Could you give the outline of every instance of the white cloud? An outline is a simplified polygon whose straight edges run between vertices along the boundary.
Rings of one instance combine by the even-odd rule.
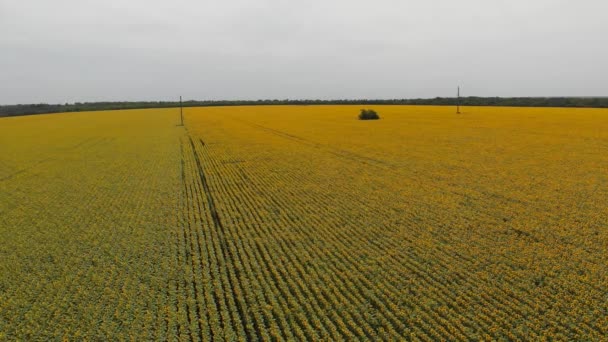
[[[451,96],[455,85],[462,84],[466,94],[483,96],[606,95],[608,89],[603,79],[607,72],[608,49],[603,42],[608,26],[604,18],[608,4],[601,0],[570,1],[560,0],[464,0],[459,2],[444,0],[311,1],[301,2],[282,0],[247,1],[69,0],[0,0],[0,103],[49,102],[108,100],[151,100],[172,99],[178,94],[197,99],[286,98],[382,98]]]

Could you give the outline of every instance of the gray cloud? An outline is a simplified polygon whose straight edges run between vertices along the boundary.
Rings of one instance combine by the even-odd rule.
[[[169,100],[181,95],[194,99],[319,98],[387,98],[452,96],[456,85],[461,84],[466,95],[493,96],[512,96],[607,95],[608,49],[604,44],[608,23],[603,17],[608,9],[608,3],[602,0],[565,1],[561,0],[463,0],[459,2],[444,0],[311,1],[299,2],[275,0],[244,1],[73,0],[0,0],[0,103],[63,102],[107,100]]]

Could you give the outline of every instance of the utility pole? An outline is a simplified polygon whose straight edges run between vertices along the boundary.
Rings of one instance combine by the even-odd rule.
[[[460,88],[458,85],[457,90],[457,112],[455,113],[460,114]]]
[[[181,126],[184,126],[183,115],[183,108],[182,101],[182,97],[180,94],[180,114],[181,122]]]

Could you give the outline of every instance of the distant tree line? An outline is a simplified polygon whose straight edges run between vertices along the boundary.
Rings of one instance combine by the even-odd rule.
[[[437,97],[428,99],[387,99],[383,100],[365,99],[321,100],[229,100],[187,101],[183,103],[184,107],[215,106],[271,105],[329,105],[336,104],[369,105],[432,105],[449,106],[456,105],[457,98],[451,97]],[[25,104],[0,106],[0,116],[16,116],[48,113],[132,109],[159,108],[179,107],[179,102],[159,101],[149,101],[147,102],[88,102],[82,103],[78,102],[71,104]],[[502,106],[525,107],[575,107],[598,108],[608,108],[608,97],[480,97],[461,97],[460,106]]]

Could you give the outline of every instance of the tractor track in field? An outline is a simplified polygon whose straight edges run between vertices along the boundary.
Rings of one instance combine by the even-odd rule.
[[[0,182],[10,180],[35,168],[44,163],[59,159],[57,156],[50,156],[37,161],[26,167],[18,169],[0,178]],[[55,150],[63,153],[69,151],[75,150],[81,148],[87,150],[97,145],[110,140],[106,138],[88,138],[72,146],[62,148]],[[11,168],[15,169],[14,167]]]
[[[25,173],[34,168],[46,162],[54,160],[54,158],[50,157],[48,157],[43,159],[33,163],[33,164],[27,167],[20,169],[9,174],[1,178],[0,177],[0,182],[6,181],[11,179],[21,174]]]
[[[189,138],[197,168],[198,174],[200,178],[204,193],[207,199],[208,208],[211,214],[212,220],[217,233],[220,238],[221,251],[225,260],[231,260],[233,265],[234,257],[231,250],[228,248],[225,237],[225,229],[219,216],[213,195],[212,195],[204,169],[193,140],[190,136]],[[237,300],[236,300],[238,313],[242,326],[245,326],[245,316],[244,309]],[[236,298],[235,287],[232,281],[231,277],[227,276],[229,289],[235,299]],[[247,336],[248,340],[251,340],[252,336]],[[205,144],[200,140],[202,147]]]
[[[376,167],[392,169],[397,169],[398,167],[385,161],[373,158],[342,149],[330,146],[307,139],[279,130],[271,128],[244,120],[234,118],[234,119],[250,126],[273,134],[315,148],[323,150],[338,157]]]
[[[338,157],[342,159],[378,168],[378,169],[396,174],[400,177],[406,177],[418,184],[422,184],[419,177],[409,175],[399,166],[386,161],[366,156],[346,150],[313,141],[296,135],[241,119],[232,117],[233,120],[240,122],[254,128],[295,142],[313,148],[318,149]],[[474,201],[485,198],[493,200],[497,200],[506,204],[524,207],[530,207],[532,204],[526,201],[508,196],[485,189],[476,187],[470,187],[466,188],[450,183],[450,179],[433,179],[438,183],[443,183],[443,185],[433,185],[425,182],[424,185],[440,191],[450,193],[460,197],[466,202]],[[505,215],[498,215],[489,210],[484,214],[500,222]],[[477,195],[473,196],[466,191],[474,192]],[[555,221],[559,217],[554,217]]]
[[[220,269],[222,263],[229,265],[237,265],[237,257],[227,241],[227,233],[217,208],[216,201],[209,184],[203,163],[199,154],[199,147],[204,148],[206,143],[200,138],[196,143],[192,137],[188,136],[186,144],[192,149],[189,153],[182,146],[182,154],[191,153],[187,157],[182,155],[182,168],[186,169],[184,159],[190,159],[193,167],[193,177],[197,178],[196,184],[188,185],[185,179],[185,170],[183,177],[184,191],[188,198],[188,202],[184,208],[187,212],[195,209],[197,217],[202,218],[208,213],[211,219],[209,227],[202,221],[200,225],[189,221],[183,224],[188,226],[184,231],[184,239],[187,257],[190,261],[190,266],[194,277],[208,267],[214,268],[209,274],[213,283],[220,283],[222,288],[214,288],[213,295],[213,300],[216,312],[222,312],[222,307],[227,308],[233,307],[230,300],[234,300],[236,314],[232,318],[238,326],[247,327],[247,314],[238,294],[243,292],[239,283],[240,276],[238,268],[234,268],[234,275],[225,272],[230,271]],[[211,321],[207,311],[204,318],[198,304],[195,311],[199,334],[198,339],[203,340],[201,320]],[[203,285],[198,283],[197,279],[191,279],[195,304],[205,301],[198,295],[203,292]],[[231,317],[219,315],[219,322],[222,331],[229,328]],[[256,338],[250,330],[244,329],[245,338],[252,341]],[[218,245],[210,249],[201,247],[215,239]],[[208,258],[212,264],[205,264],[203,258]],[[222,336],[211,335],[221,340]],[[189,213],[187,217],[193,217]],[[191,323],[193,318],[189,317]],[[198,262],[194,261],[198,257]]]

